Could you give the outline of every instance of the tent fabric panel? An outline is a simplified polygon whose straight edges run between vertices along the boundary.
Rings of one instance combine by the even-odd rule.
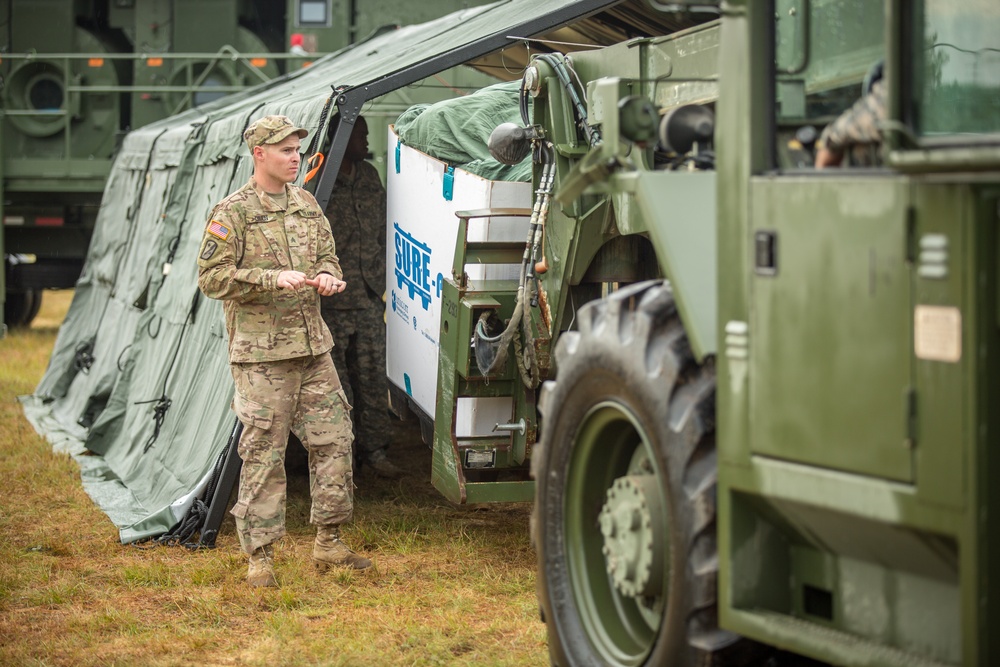
[[[323,107],[331,91],[328,85],[315,87],[311,86],[293,96],[287,95],[281,100],[262,97],[250,106],[234,109],[233,113],[221,117],[210,124],[201,151],[199,164],[208,165],[224,160],[249,159],[250,152],[242,138],[243,131],[254,120],[269,115],[287,115],[298,125],[308,130],[309,134],[302,142],[303,153],[319,128],[319,122]]]
[[[186,146],[187,139],[196,131],[195,126],[189,123],[181,123],[176,126],[162,129],[156,136],[153,153],[150,159],[149,169],[160,170],[174,168],[180,165]]]
[[[114,445],[104,456],[108,464],[147,509],[154,510],[167,505],[190,491],[192,485],[210,470],[227,439],[233,416],[229,409],[233,393],[224,339],[214,333],[212,323],[207,319],[193,324],[179,325],[163,322],[157,338],[147,337],[137,340],[128,392],[129,400],[122,421],[121,433]],[[153,403],[141,403],[162,396],[169,398],[172,402],[164,417],[158,436],[154,438]],[[198,363],[185,363],[185,359],[197,359]],[[149,324],[160,321],[150,316]]]
[[[116,282],[123,257],[126,254],[130,238],[134,232],[132,223],[133,209],[142,187],[146,171],[113,168],[107,184],[83,271],[83,275],[96,282],[112,285]]]
[[[35,428],[46,435],[55,452],[71,455],[77,463],[80,469],[82,487],[91,499],[106,515],[119,531],[119,539],[124,544],[150,538],[165,533],[179,520],[198,494],[205,488],[205,483],[200,483],[178,503],[150,512],[114,472],[103,457],[93,455],[83,446],[78,438],[61,430],[61,425],[54,420],[43,400],[36,396],[22,396],[20,400],[26,416]],[[206,484],[211,470],[203,478]]]
[[[80,427],[82,435],[104,407],[120,372],[118,365],[131,340],[131,334],[139,317],[139,311],[110,296],[103,302],[104,310],[98,327],[93,337],[92,353],[93,363],[90,368],[75,375],[64,399],[52,406],[53,416],[71,433]]]
[[[225,339],[210,334],[209,327],[192,331],[192,335],[185,339],[184,356],[202,359],[204,363],[179,365],[174,369],[168,390],[174,392],[174,403],[161,431],[159,449],[154,445],[149,451],[155,455],[152,464],[144,460],[144,465],[149,465],[156,470],[161,483],[148,486],[139,484],[133,485],[134,492],[148,508],[170,505],[191,490],[191,485],[212,469],[221,451],[226,445],[235,417],[230,408],[234,392],[233,382],[228,363]]]
[[[186,494],[175,500],[171,504],[144,515],[134,522],[126,525],[119,524],[119,538],[122,544],[126,544],[156,537],[167,532],[179,522],[198,498],[203,494],[209,483],[214,471],[214,464],[196,485]]]
[[[73,380],[78,371],[76,365],[77,351],[80,346],[96,334],[100,323],[104,303],[110,296],[110,287],[105,284],[96,284],[88,279],[82,279],[76,286],[70,306],[59,330],[47,368],[34,394],[47,402],[66,397]]]
[[[102,456],[115,446],[120,436],[125,413],[132,402],[128,393],[135,364],[131,361],[134,350],[130,340],[129,348],[121,363],[122,371],[117,377],[115,383],[104,407],[82,439],[85,447],[89,451]]]
[[[127,397],[119,437],[107,447],[104,455],[109,464],[122,479],[131,479],[135,468],[155,430],[155,414],[156,402],[166,393],[164,384],[169,381],[169,372],[176,362],[180,339],[186,332],[186,325],[171,323],[152,311],[146,311],[140,319],[130,352],[129,362],[132,366],[127,383],[123,380],[115,390],[124,392]]]
[[[126,135],[115,158],[114,167],[122,170],[145,171],[148,167],[156,138],[161,131],[151,132],[143,129],[130,132]]]
[[[158,244],[149,241],[162,236],[165,226],[164,207],[177,175],[177,169],[160,169],[147,172],[143,192],[143,196],[134,220],[135,225],[132,229],[133,239],[122,262],[121,273],[123,277],[116,291],[125,303],[136,304],[144,300],[147,306],[150,299],[149,291],[154,278],[162,271],[162,261],[157,252]]]
[[[122,544],[129,544],[157,537],[169,531],[178,521],[170,507],[164,507],[152,513],[143,513],[133,522],[125,525],[119,524],[119,539]]]
[[[37,396],[24,396],[20,398],[26,417],[39,433],[44,433],[54,452],[71,455],[80,467],[82,486],[96,505],[102,509],[116,527],[127,526],[141,520],[147,513],[124,484],[118,480],[101,456],[90,455],[76,435],[67,433],[53,416],[45,401]]]
[[[228,114],[213,120],[208,126],[202,139],[198,161],[198,165],[211,165],[224,160],[236,160],[244,154],[249,155],[249,151],[242,139],[242,133],[252,120],[264,115],[257,109],[265,104],[262,98],[258,103],[253,105],[236,107]]]
[[[47,440],[52,446],[54,452],[72,455],[84,454],[86,450],[83,446],[81,440],[76,433],[68,433],[54,417],[51,410],[49,401],[38,394],[18,397],[26,417],[38,433],[44,434]],[[101,457],[92,457],[96,459]]]
[[[118,479],[103,460],[98,457],[82,455],[76,455],[75,460],[81,465],[81,480],[85,490],[95,503],[102,508],[116,526],[120,528],[141,521],[148,513],[126,485]]]
[[[156,311],[175,323],[182,322],[188,318],[197,290],[197,256],[212,207],[234,190],[234,162],[225,160],[201,167],[184,178],[190,178],[189,188],[184,200],[171,204],[168,208],[168,220],[177,227],[173,234],[176,238],[176,251],[169,274],[163,278],[154,307]],[[240,185],[249,178],[249,164],[240,164],[246,171],[240,174]]]

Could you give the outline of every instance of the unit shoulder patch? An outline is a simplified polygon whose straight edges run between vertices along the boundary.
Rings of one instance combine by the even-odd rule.
[[[218,247],[216,241],[210,239],[206,242],[201,254],[200,257],[203,260],[207,260],[211,258],[214,254]]]
[[[222,240],[227,240],[230,233],[230,228],[216,220],[212,220],[207,228],[207,232],[217,237]]]

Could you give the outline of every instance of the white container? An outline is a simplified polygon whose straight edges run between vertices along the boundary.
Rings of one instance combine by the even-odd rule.
[[[450,169],[447,164],[400,143],[392,127],[388,130],[386,279],[387,311],[387,372],[389,380],[404,391],[431,418],[435,416],[442,288],[444,280],[451,276],[458,229],[457,211],[490,208],[531,207],[531,183],[492,181],[458,169]],[[512,414],[510,399],[464,399],[459,402],[456,417],[458,436],[489,434],[495,423],[508,421]],[[498,217],[491,220],[470,220],[468,236],[469,241],[525,241],[529,222],[527,218]],[[466,270],[473,288],[477,279],[517,278],[518,268],[507,266],[470,267]]]

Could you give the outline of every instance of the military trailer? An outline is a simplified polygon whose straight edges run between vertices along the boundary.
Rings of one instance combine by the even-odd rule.
[[[498,160],[534,159],[534,195],[526,244],[461,242],[444,292],[434,470],[447,470],[462,499],[516,499],[524,490],[517,476],[529,463],[534,483],[533,541],[538,553],[538,593],[553,664],[564,665],[994,665],[1000,658],[1000,531],[998,431],[998,230],[1000,203],[1000,8],[992,1],[732,0],[714,5],[648,3],[689,23],[677,32],[568,56],[538,55],[524,71],[525,122],[498,128],[490,140]],[[878,88],[884,103],[868,121],[875,164],[814,168],[821,131]],[[512,417],[491,443],[454,438],[451,406],[456,395],[511,395]],[[465,274],[469,265],[521,261],[520,278],[488,289],[470,289]],[[467,464],[469,451],[494,451],[499,464],[492,480]],[[458,214],[464,221],[512,212],[486,209]]]

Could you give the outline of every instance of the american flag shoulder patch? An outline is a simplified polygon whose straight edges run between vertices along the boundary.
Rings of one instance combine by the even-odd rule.
[[[207,232],[222,240],[227,240],[230,230],[229,228],[216,220],[212,220],[208,226]]]

